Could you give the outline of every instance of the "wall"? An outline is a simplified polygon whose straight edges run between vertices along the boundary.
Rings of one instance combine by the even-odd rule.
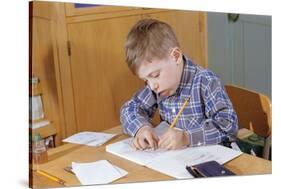
[[[210,12],[208,15],[208,47],[209,53],[208,57],[210,69],[217,73],[225,84],[234,84],[260,92],[271,98],[271,70],[272,66],[271,59],[271,16],[249,15],[239,15],[239,19],[235,22],[229,21],[227,13],[218,13]]]

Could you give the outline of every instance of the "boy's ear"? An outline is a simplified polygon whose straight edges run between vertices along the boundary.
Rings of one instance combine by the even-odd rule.
[[[170,54],[173,60],[174,60],[178,65],[180,60],[181,54],[182,54],[180,49],[178,47],[174,47],[171,51],[171,54]]]

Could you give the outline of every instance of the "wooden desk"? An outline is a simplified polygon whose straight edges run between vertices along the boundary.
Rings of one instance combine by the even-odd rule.
[[[47,163],[39,165],[38,166],[34,165],[34,169],[38,168],[58,177],[66,181],[66,186],[75,186],[80,185],[79,181],[75,176],[70,173],[66,172],[63,168],[67,167],[73,162],[91,162],[99,160],[105,159],[109,161],[113,164],[127,171],[129,174],[113,183],[145,182],[150,181],[169,180],[173,180],[174,178],[153,170],[106,152],[104,147],[108,144],[116,142],[122,139],[128,138],[123,133],[122,135],[121,127],[114,127],[114,128],[104,131],[110,133],[118,133],[118,136],[107,143],[99,147],[91,147],[82,145],[72,144],[66,144],[58,147],[49,151],[48,150],[49,160]],[[247,154],[242,154],[242,155],[226,163],[225,166],[231,170],[238,175],[265,174],[271,174],[272,170],[272,165],[270,161],[260,158],[255,157]],[[49,180],[38,175],[34,171],[33,178],[33,188],[50,187],[61,187],[62,185]]]

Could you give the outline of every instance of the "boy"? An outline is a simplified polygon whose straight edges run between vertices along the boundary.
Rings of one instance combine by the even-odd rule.
[[[146,85],[130,100],[122,106],[120,119],[125,133],[134,136],[133,144],[136,148],[141,150],[149,148],[179,149],[191,146],[195,146],[222,143],[228,142],[235,137],[238,129],[237,122],[237,116],[219,78],[212,72],[192,63],[192,61],[183,55],[176,37],[170,26],[163,22],[152,19],[143,19],[136,23],[129,32],[125,43],[126,61],[132,72],[145,81]],[[151,120],[157,108],[159,108],[161,119],[170,124],[187,98],[189,98],[189,104],[185,108],[174,128],[170,128],[162,135],[158,138],[152,129]]]

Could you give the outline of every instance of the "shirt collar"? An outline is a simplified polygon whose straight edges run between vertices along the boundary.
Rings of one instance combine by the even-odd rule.
[[[183,63],[184,65],[182,74],[180,83],[176,91],[176,95],[179,96],[181,95],[183,89],[185,89],[185,95],[189,95],[192,84],[193,79],[197,69],[196,70],[196,66],[192,63],[192,61],[187,58],[187,57],[183,55]]]

